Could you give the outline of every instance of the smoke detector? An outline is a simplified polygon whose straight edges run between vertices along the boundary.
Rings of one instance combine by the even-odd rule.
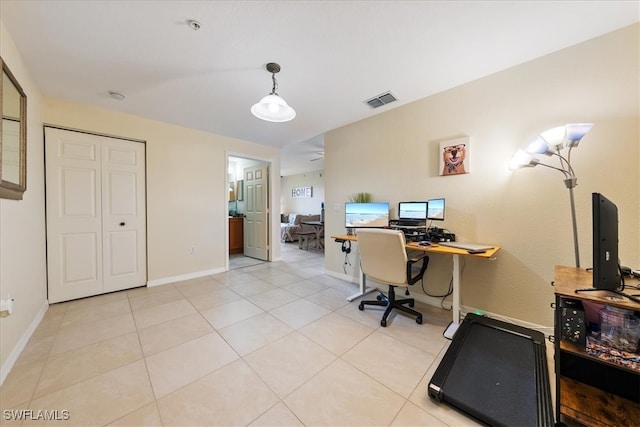
[[[198,31],[202,26],[199,21],[192,19],[190,19],[186,21],[187,23],[194,31]]]

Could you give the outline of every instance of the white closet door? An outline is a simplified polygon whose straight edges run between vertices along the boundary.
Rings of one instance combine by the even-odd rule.
[[[95,138],[89,138],[82,134],[46,128],[46,189],[47,245],[49,302],[57,302],[102,293],[102,206],[100,182],[100,142]]]
[[[48,281],[48,302],[59,302],[144,285],[146,281],[146,254],[144,174],[144,144],[47,127],[45,131]]]
[[[146,285],[146,251],[145,194],[145,148],[144,144],[105,138],[102,147],[102,212],[104,293]]]

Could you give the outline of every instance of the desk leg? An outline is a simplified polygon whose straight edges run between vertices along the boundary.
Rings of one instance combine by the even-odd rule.
[[[356,299],[363,296],[376,290],[376,288],[368,288],[367,290],[366,283],[366,275],[364,274],[359,265],[360,275],[360,281],[359,288],[360,286],[359,292],[347,298],[347,301],[351,302]]]
[[[452,339],[459,326],[460,308],[460,255],[454,253],[453,258],[453,294],[452,305],[453,319],[451,324],[447,328],[444,333],[444,336],[449,339]]]

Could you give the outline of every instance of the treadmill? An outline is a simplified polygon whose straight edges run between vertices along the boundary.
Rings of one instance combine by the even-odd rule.
[[[494,319],[469,313],[460,325],[451,343],[428,385],[427,393],[430,398],[449,405],[488,425],[495,426],[554,426],[554,421],[544,334],[530,329]]]

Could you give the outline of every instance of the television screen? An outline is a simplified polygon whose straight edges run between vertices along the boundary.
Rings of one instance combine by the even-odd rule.
[[[389,227],[389,202],[374,202],[372,203],[345,203],[345,228],[374,228]]]
[[[439,198],[437,199],[432,199],[428,200],[427,219],[430,220],[445,220],[445,198]]]
[[[593,288],[609,290],[615,290],[619,288],[621,284],[621,278],[619,270],[618,247],[618,213],[617,206],[600,193],[592,193],[592,200],[593,244]]]
[[[419,202],[414,202],[400,202],[398,206],[398,218],[401,219],[426,220],[427,216],[427,201]]]

